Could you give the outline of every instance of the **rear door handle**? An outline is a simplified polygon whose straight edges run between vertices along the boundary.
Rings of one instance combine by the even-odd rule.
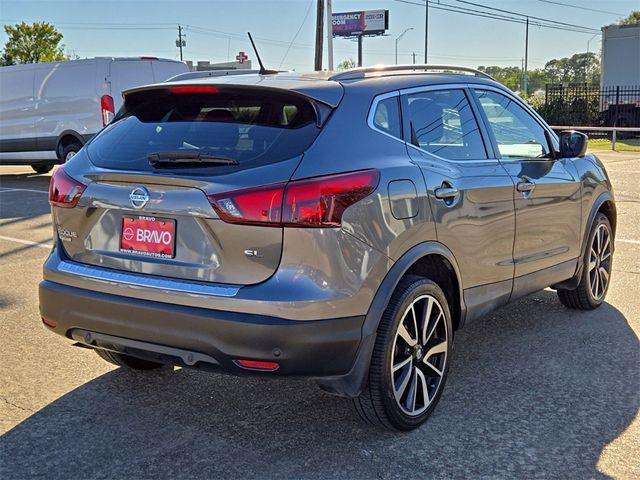
[[[434,194],[436,198],[444,200],[453,199],[459,196],[459,191],[457,188],[450,186],[452,187],[442,187],[435,189]]]
[[[527,192],[531,192],[535,187],[535,183],[528,180],[524,180],[519,182],[516,184],[517,191],[524,193]]]

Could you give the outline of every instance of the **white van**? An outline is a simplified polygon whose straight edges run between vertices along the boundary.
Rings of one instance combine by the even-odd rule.
[[[0,67],[0,165],[30,165],[37,173],[47,173],[55,163],[61,163],[72,157],[85,143],[108,123],[121,106],[123,90],[140,85],[161,82],[176,75],[190,71],[184,62],[152,57],[135,57],[131,58],[98,58]]]

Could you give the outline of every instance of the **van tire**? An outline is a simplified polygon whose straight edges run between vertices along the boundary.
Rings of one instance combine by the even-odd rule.
[[[62,148],[61,160],[66,163],[69,160],[82,148],[82,146],[76,143],[70,143]]]
[[[51,171],[54,165],[50,164],[45,164],[47,165],[31,165],[31,168],[38,174],[45,174]]]

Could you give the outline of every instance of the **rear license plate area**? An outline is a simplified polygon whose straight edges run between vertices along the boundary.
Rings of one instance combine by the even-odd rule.
[[[149,216],[136,216],[124,215],[122,218],[122,225],[120,237],[120,251],[122,252],[157,258],[175,258],[175,252],[176,220]]]

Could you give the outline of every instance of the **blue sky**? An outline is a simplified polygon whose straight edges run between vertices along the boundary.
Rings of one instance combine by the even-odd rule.
[[[23,21],[47,21],[55,24],[63,34],[66,50],[82,57],[155,55],[170,58],[179,58],[175,44],[178,23],[185,25],[186,39],[185,59],[218,62],[233,58],[240,49],[246,51],[254,58],[245,32],[250,30],[257,40],[261,55],[268,67],[311,71],[313,63],[315,0],[0,0],[0,20],[3,24]],[[475,67],[479,65],[520,65],[524,52],[524,25],[430,9],[429,63],[450,63]],[[333,0],[333,12],[369,9],[388,9],[390,13],[389,36],[364,39],[364,64],[394,63],[395,37],[406,28],[412,28],[399,43],[399,63],[411,63],[411,53],[415,51],[420,63],[424,48],[424,7],[391,0]],[[557,0],[561,3],[612,13],[597,12],[550,3],[540,0],[470,0],[481,4],[598,29],[617,20],[634,9],[640,9],[640,0]],[[530,30],[530,68],[542,67],[550,59],[586,51],[588,40],[591,51],[599,52],[601,36],[545,29],[533,26]],[[356,42],[338,38],[334,40],[335,61],[357,57]],[[441,0],[442,3],[473,8],[453,0]],[[5,44],[6,36],[3,31],[0,35],[0,43]],[[424,0],[411,0],[420,4]]]

